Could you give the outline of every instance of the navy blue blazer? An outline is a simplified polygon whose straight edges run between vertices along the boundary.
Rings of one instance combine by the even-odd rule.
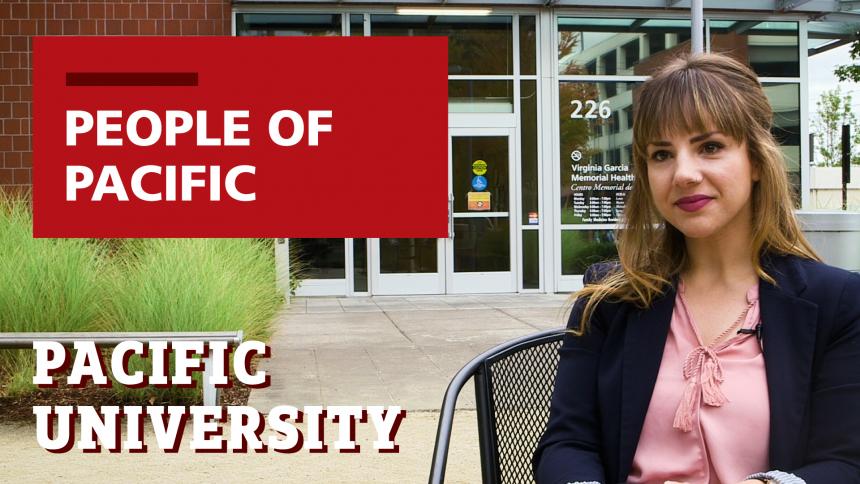
[[[776,280],[776,286],[760,279],[759,293],[763,348],[770,404],[770,469],[791,472],[810,483],[860,483],[860,275],[795,256],[768,256],[762,260],[764,270]],[[537,483],[564,483],[578,481],[625,482],[630,470],[662,358],[675,300],[676,282],[645,311],[629,303],[600,303],[590,321],[590,329],[581,337],[567,335],[560,350],[560,360],[547,428],[533,457],[534,470]],[[567,327],[577,327],[585,301],[576,302]],[[587,283],[610,268],[606,264],[589,267],[585,279]]]

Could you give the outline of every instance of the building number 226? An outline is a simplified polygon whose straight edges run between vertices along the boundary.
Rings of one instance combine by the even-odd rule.
[[[570,103],[575,107],[570,117],[574,119],[579,119],[583,118],[588,119],[596,119],[599,117],[605,119],[609,118],[611,115],[611,111],[608,100],[601,101],[598,105],[598,102],[593,100],[586,100],[584,103],[579,100],[574,100]],[[588,109],[584,116],[581,112],[584,105]]]

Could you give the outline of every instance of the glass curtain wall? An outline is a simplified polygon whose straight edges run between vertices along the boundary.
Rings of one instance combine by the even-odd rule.
[[[449,16],[360,13],[237,13],[236,32],[238,36],[310,36],[361,35],[446,36],[449,40],[449,113],[510,114],[519,111],[519,121],[523,127],[520,153],[522,176],[520,180],[522,197],[522,288],[540,289],[540,230],[542,226],[539,207],[538,122],[537,44],[535,15]],[[290,251],[301,255],[306,264],[306,276],[311,279],[346,279],[349,248],[353,255],[351,284],[355,291],[366,291],[369,285],[366,280],[368,247],[365,242],[340,239],[293,239]],[[437,239],[381,239],[380,244],[380,273],[423,273],[445,270],[437,266]]]
[[[559,138],[560,267],[561,277],[581,275],[589,264],[616,257],[613,229],[623,211],[626,195],[632,186],[632,105],[637,87],[668,60],[690,51],[690,21],[682,19],[583,18],[560,16],[558,20],[558,43],[557,50],[559,81],[558,92]],[[800,128],[800,59],[798,26],[797,22],[780,22],[709,20],[709,50],[731,55],[751,66],[759,76],[774,109],[774,134],[781,144],[786,157],[786,167],[800,206],[801,141]]]
[[[522,289],[540,289],[540,210],[538,146],[538,108],[536,15],[448,16],[372,14],[370,18],[370,35],[375,36],[391,35],[412,36],[446,36],[449,42],[449,114],[509,114],[519,112],[519,123],[522,131],[519,156],[521,172],[520,183],[522,218],[521,245]],[[381,273],[434,272],[438,270],[435,261],[435,239],[381,239],[380,243]],[[461,240],[482,239],[487,227],[461,225],[456,236]],[[461,264],[479,264],[478,260],[454,256]],[[399,255],[405,249],[408,257]]]
[[[632,187],[632,108],[635,89],[669,58],[690,49],[690,24],[689,20],[560,17],[558,21],[559,113],[559,157],[560,269],[562,277],[580,275],[592,263],[617,257],[613,228],[622,214],[627,194]]]
[[[440,36],[448,38],[449,112],[488,113],[513,113],[513,80],[495,78],[495,76],[513,76],[513,49],[512,16],[490,16],[486,17],[372,14],[370,18],[370,31],[372,36]],[[380,273],[385,274],[408,273],[434,273],[440,270],[437,263],[437,239],[380,239]],[[479,233],[469,229],[467,233],[458,234],[460,238],[480,237]]]
[[[709,20],[711,51],[728,54],[751,66],[760,78],[774,111],[774,123],[773,134],[780,143],[786,159],[788,175],[794,189],[796,207],[800,209],[801,197],[801,176],[800,47],[799,24],[794,22],[723,20]]]
[[[251,13],[237,14],[236,21],[236,36],[340,36],[342,32],[341,21],[343,16],[339,13],[317,14]]]
[[[558,143],[558,170],[558,212],[561,277],[580,275],[589,264],[615,256],[613,228],[620,215],[631,183],[633,99],[637,86],[670,58],[690,50],[690,21],[682,18],[587,18],[562,15],[557,16],[558,126],[553,143]],[[535,15],[447,16],[410,16],[370,13],[239,13],[236,17],[236,31],[239,36],[342,35],[435,35],[449,38],[449,113],[517,114],[520,210],[519,235],[522,290],[542,288],[542,241],[545,218],[541,208],[543,197],[540,184],[541,162],[554,146],[542,146],[539,127],[544,102],[540,102],[538,75],[540,69]],[[800,207],[802,137],[801,132],[801,33],[798,22],[706,18],[707,50],[729,54],[750,65],[759,76],[774,109],[774,132],[784,151],[788,175],[795,189],[796,203]],[[367,242],[338,239],[303,239],[291,241],[291,251],[304,254],[309,278],[347,279],[347,255],[351,253],[363,260],[351,260],[352,285],[357,291],[367,287]],[[382,273],[417,273],[444,270],[436,265],[436,239],[384,239],[380,241]]]
[[[371,36],[443,36],[449,38],[449,112],[513,113],[513,81],[509,79],[497,79],[477,78],[473,76],[513,76],[513,16],[446,16],[373,14],[371,18]]]

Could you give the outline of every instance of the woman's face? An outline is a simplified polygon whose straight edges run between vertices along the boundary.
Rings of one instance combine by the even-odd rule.
[[[703,133],[677,134],[671,137],[650,142],[647,147],[647,169],[652,198],[661,215],[688,238],[703,239],[728,235],[737,230],[748,231],[751,224],[751,195],[753,182],[758,180],[758,175],[751,165],[746,144],[738,141],[713,129]]]

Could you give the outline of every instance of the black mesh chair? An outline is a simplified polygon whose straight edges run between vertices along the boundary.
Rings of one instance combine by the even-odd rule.
[[[456,400],[465,383],[474,375],[482,474],[484,483],[534,483],[530,460],[549,417],[549,406],[558,364],[558,351],[566,329],[560,328],[530,335],[507,342],[489,350],[470,361],[453,378],[446,391],[440,416],[429,482],[433,484],[443,484]]]

